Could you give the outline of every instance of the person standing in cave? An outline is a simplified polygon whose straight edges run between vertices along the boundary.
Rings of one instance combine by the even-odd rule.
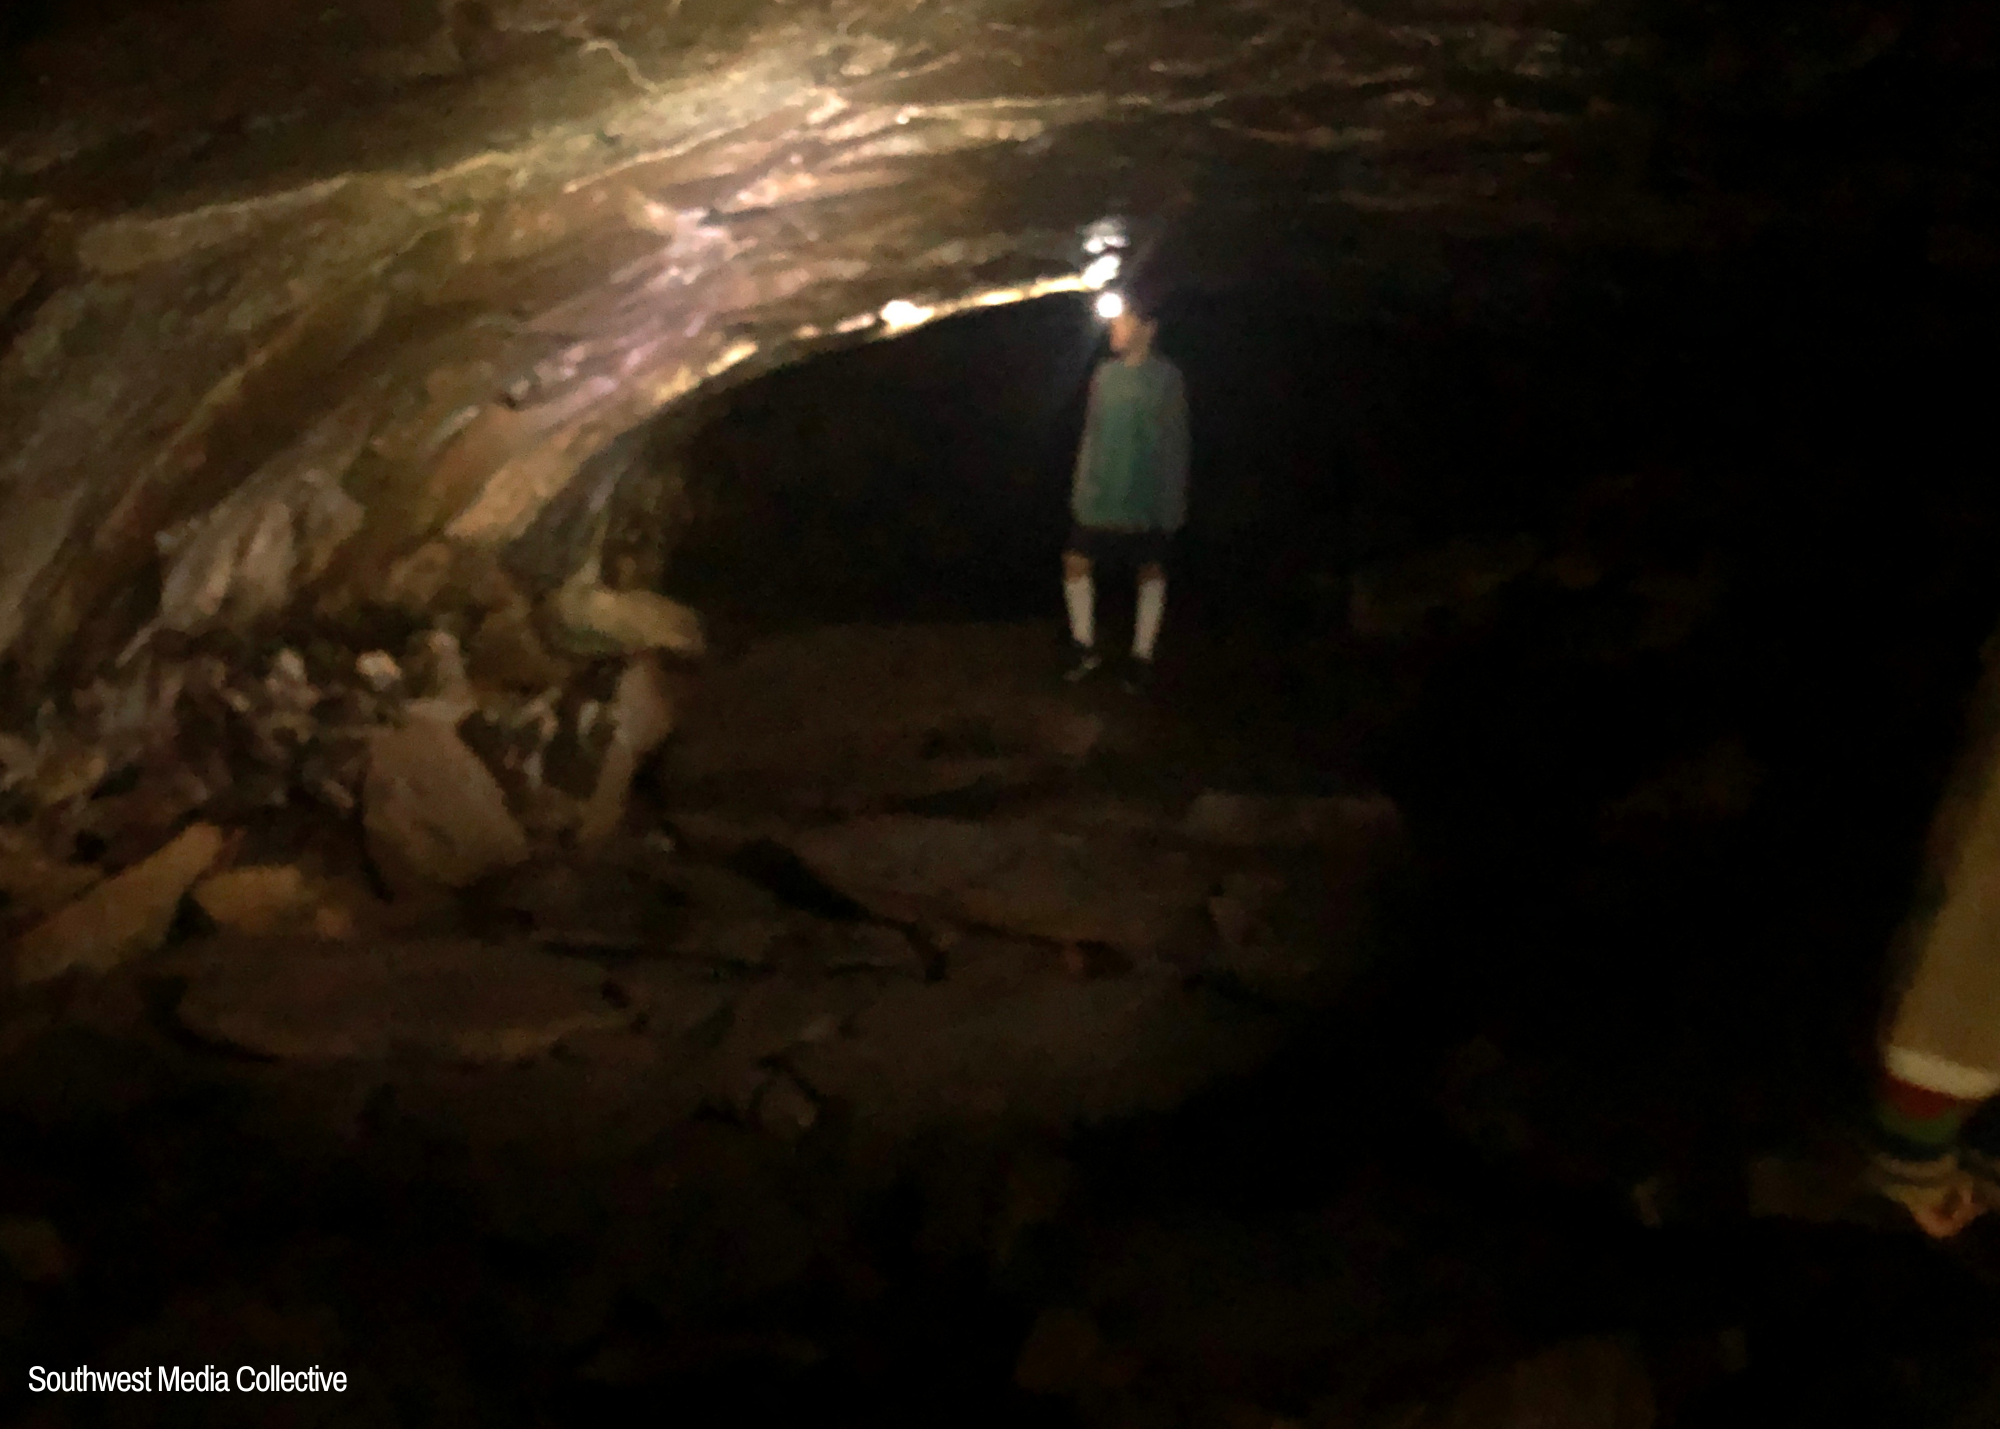
[[[1166,566],[1172,539],[1185,520],[1189,453],[1187,404],[1180,370],[1153,350],[1158,325],[1154,314],[1128,298],[1110,321],[1111,356],[1092,376],[1086,419],[1073,479],[1071,532],[1064,556],[1064,593],[1075,658],[1065,678],[1074,684],[1101,669],[1095,618],[1095,571],[1105,563],[1137,567],[1137,601],[1127,687],[1137,690],[1149,684],[1166,602]]]

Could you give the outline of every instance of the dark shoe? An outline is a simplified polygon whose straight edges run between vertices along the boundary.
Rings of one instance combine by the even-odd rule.
[[[1986,1149],[1967,1146],[1960,1151],[1960,1162],[1965,1171],[1971,1176],[1975,1193],[1987,1210],[2000,1211],[2000,1155]]]
[[[1122,674],[1121,683],[1124,689],[1130,694],[1142,694],[1150,691],[1153,686],[1155,675],[1155,668],[1152,661],[1134,658],[1127,663]]]
[[[1887,1151],[1876,1151],[1869,1168],[1868,1182],[1876,1192],[1902,1205],[1925,1233],[1939,1240],[1952,1237],[1986,1208],[1973,1175],[1962,1166],[1954,1151],[1921,1160],[1908,1159]]]
[[[1102,658],[1093,648],[1077,649],[1075,661],[1064,676],[1065,681],[1074,684],[1085,680],[1100,670],[1102,666]]]

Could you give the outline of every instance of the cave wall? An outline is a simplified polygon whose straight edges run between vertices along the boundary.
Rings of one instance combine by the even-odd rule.
[[[0,642],[30,674],[103,660],[136,626],[131,585],[162,565],[157,535],[233,499],[210,566],[181,576],[200,596],[177,624],[271,620],[309,586],[322,609],[359,599],[432,537],[497,548],[519,540],[584,460],[645,417],[726,372],[797,356],[841,327],[864,337],[892,297],[929,309],[1075,283],[1080,225],[1121,212],[1141,231],[1196,207],[1225,235],[1304,182],[1325,217],[1451,211],[1468,223],[1506,222],[1549,203],[1551,144],[1565,136],[1615,28],[1560,5],[1508,15],[1328,12],[1276,3],[1249,7],[651,3],[243,6],[218,3],[112,5],[14,26],[0,190],[5,306],[0,426],[15,435],[0,475]],[[241,581],[230,566],[259,531],[289,557]]]
[[[1119,213],[1151,268],[1222,286],[1273,273],[1418,266],[1441,239],[1514,233],[1586,248],[1716,252],[1788,226],[1834,230],[1865,246],[1893,228],[1937,266],[1990,273],[1990,25],[1979,6],[1784,6],[1752,17],[1675,4],[1406,0],[1352,7],[1162,3],[744,3],[740,0],[285,4],[132,2],[20,13],[6,36],[0,187],[0,645],[27,684],[104,663],[149,625],[254,627],[306,606],[332,615],[373,598],[438,541],[496,552],[570,528],[540,517],[609,443],[696,391],[890,331],[883,305],[903,298],[919,318],[1076,287],[1083,225]]]

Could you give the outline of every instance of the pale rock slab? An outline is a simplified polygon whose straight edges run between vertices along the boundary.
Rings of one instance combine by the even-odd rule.
[[[199,823],[187,829],[157,853],[94,888],[23,937],[15,951],[15,978],[24,984],[45,980],[74,969],[101,973],[157,947],[165,940],[181,900],[190,887],[221,855],[226,841],[222,829]]]
[[[229,931],[255,936],[268,935],[312,924],[317,907],[314,891],[301,869],[294,865],[253,865],[226,870],[203,879],[193,890],[194,901],[217,926]]]
[[[551,598],[550,610],[561,639],[575,653],[587,655],[627,655],[659,650],[693,658],[705,654],[706,642],[699,614],[687,606],[658,593],[641,590],[618,591],[596,584],[572,583],[563,587]]]
[[[381,731],[373,737],[363,793],[364,821],[368,850],[389,886],[400,894],[437,886],[460,888],[493,871],[526,861],[531,851],[525,833],[509,811],[499,782],[444,718],[417,717],[401,728]]]

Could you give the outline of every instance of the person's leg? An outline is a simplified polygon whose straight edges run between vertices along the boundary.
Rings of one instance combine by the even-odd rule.
[[[1949,782],[1928,842],[1917,908],[1899,937],[1900,986],[1890,1000],[1892,1011],[1882,1049],[1883,1094],[1877,1107],[1883,1141],[1877,1159],[1878,1177],[1932,1235],[1949,1235],[1980,1209],[1964,1161],[1982,1161],[1977,1151],[1963,1157],[1959,1129],[1973,1111],[2000,1092],[2000,665],[1990,665],[1973,702],[1969,747]]]
[[[1073,680],[1080,679],[1097,668],[1101,662],[1095,647],[1095,614],[1093,569],[1090,557],[1074,544],[1064,555],[1064,596],[1076,659],[1066,678]]]
[[[1146,665],[1151,665],[1163,621],[1166,600],[1167,580],[1163,563],[1156,559],[1143,562],[1138,571],[1137,596],[1132,653],[1136,660]]]
[[[1876,1096],[1873,1154],[1867,1178],[1877,1192],[1903,1205],[1922,1230],[1938,1239],[1954,1235],[1982,1210],[1975,1180],[1964,1163],[1960,1143],[1961,1129],[1975,1103],[1938,1093],[1884,1070]]]

